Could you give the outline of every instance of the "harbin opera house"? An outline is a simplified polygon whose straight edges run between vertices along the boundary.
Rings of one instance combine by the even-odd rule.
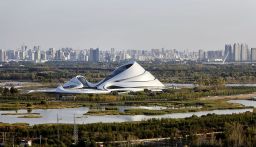
[[[109,93],[114,91],[119,92],[141,91],[145,89],[156,91],[162,90],[165,86],[149,72],[147,71],[140,65],[135,61],[131,61],[117,68],[108,76],[104,79],[100,81],[97,83],[92,83],[88,82],[84,76],[79,75],[73,78],[69,81],[63,85],[57,87],[56,89],[47,91],[47,90],[42,91],[42,90],[36,92],[50,92],[67,94],[94,93],[98,94],[103,93]]]

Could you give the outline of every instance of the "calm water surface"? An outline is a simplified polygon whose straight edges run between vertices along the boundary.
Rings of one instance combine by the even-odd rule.
[[[253,109],[236,109],[205,111],[198,112],[176,113],[161,115],[148,116],[142,115],[106,115],[102,116],[90,115],[83,115],[89,111],[89,107],[81,107],[80,108],[76,108],[54,109],[35,109],[30,113],[39,113],[43,117],[41,118],[20,118],[19,119],[17,115],[1,115],[4,113],[27,113],[27,110],[23,109],[15,111],[16,110],[0,111],[0,122],[11,123],[23,122],[32,125],[36,124],[55,123],[57,122],[57,114],[60,118],[59,123],[73,123],[74,119],[74,113],[76,117],[76,123],[82,124],[97,123],[101,122],[105,123],[112,122],[120,122],[139,121],[146,120],[154,118],[158,119],[165,118],[185,118],[190,117],[193,115],[199,116],[210,114],[214,114],[212,113],[219,115],[224,114],[243,113],[247,111],[253,112]],[[242,104],[246,106],[251,106],[256,107],[256,101],[242,100],[231,100],[230,103],[238,103]],[[146,108],[147,109],[156,110],[167,109],[164,107],[152,107],[138,106],[144,109]],[[122,107],[118,107],[120,111],[120,108],[124,110],[129,108],[130,110],[130,107],[126,106]],[[137,108],[139,107],[134,107]]]
[[[242,104],[242,105],[256,108],[256,101],[250,100],[231,100],[227,102],[231,103],[235,103]]]

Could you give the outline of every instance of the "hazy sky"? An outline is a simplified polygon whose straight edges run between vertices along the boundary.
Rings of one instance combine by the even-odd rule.
[[[132,48],[137,49],[166,48],[189,49],[223,49],[225,43],[244,42],[248,43],[249,47],[256,47],[256,0],[0,0],[0,48],[18,48],[24,43],[30,46],[39,45],[43,48],[55,47],[56,48],[65,47],[82,48],[99,47],[102,49],[114,47],[124,49]]]

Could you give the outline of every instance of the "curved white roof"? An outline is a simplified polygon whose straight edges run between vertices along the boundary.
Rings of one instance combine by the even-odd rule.
[[[112,89],[129,88],[145,88],[143,89],[152,88],[162,88],[165,86],[149,72],[145,70],[142,66],[140,66],[137,62],[133,61],[119,67],[109,76],[110,78],[106,77],[108,78],[105,79],[98,85],[97,86],[98,89],[103,89],[108,90]]]
[[[135,61],[131,61],[117,68],[108,76],[104,79],[97,83],[91,83],[87,81],[85,77],[79,75],[73,78],[62,86],[60,86],[54,90],[58,93],[108,93],[112,91],[141,91],[145,89],[154,90],[160,90],[164,88],[164,85],[149,72],[147,71]]]

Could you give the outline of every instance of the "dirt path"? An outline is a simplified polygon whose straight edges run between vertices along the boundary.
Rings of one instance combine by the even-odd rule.
[[[202,100],[211,100],[226,99],[249,99],[253,97],[256,97],[256,92],[249,94],[241,94],[237,95],[223,96],[211,96],[199,98]]]

